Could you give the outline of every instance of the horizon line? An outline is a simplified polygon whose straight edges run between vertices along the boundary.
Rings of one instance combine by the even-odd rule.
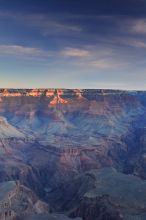
[[[51,89],[55,89],[59,90],[57,89],[68,90],[103,90],[118,91],[125,91],[129,92],[127,91],[134,92],[146,92],[146,88],[145,90],[143,89],[124,89],[108,88],[81,88],[77,87],[77,88],[56,87],[27,87],[29,88],[25,87],[20,87],[16,88],[12,87],[0,87],[0,91],[1,89],[16,90],[32,90],[36,89],[40,90]]]

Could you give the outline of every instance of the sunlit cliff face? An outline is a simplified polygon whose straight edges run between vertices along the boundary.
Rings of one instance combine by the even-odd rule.
[[[50,103],[51,105],[55,105],[61,103],[59,104],[64,104],[68,103],[68,101],[62,98],[61,99],[61,95],[65,94],[64,93],[63,90],[59,89],[53,92],[55,93],[53,94],[54,98],[53,99]]]
[[[9,89],[0,89],[0,97],[7,96],[15,96],[13,97],[18,96],[33,96],[37,97],[38,96],[45,95],[46,97],[50,97],[56,95],[54,94],[58,94],[58,96],[64,95],[64,91],[66,90],[62,89],[26,89],[26,90],[24,89],[22,93],[22,91],[18,89],[19,90]],[[77,96],[81,98],[84,96],[82,96],[83,90],[79,89],[75,89],[71,91]]]
[[[47,97],[49,93],[50,97],[53,96],[55,97],[53,99],[50,103],[50,105],[55,105],[60,103],[61,104],[66,104],[69,102],[60,96],[63,96],[64,95],[64,91],[62,89],[59,89],[55,90],[48,90],[46,94]],[[73,94],[79,99],[85,99],[82,95],[82,90],[78,89],[74,89],[76,90],[73,90]]]
[[[16,96],[17,97],[23,95],[19,92],[10,93],[9,90],[5,89],[4,90],[0,95],[4,97],[12,96]]]
[[[50,105],[55,105],[60,103],[63,104],[65,104],[69,102],[61,97],[63,94],[64,96],[64,91],[61,89],[33,89],[22,93],[18,91],[16,91],[4,89],[0,93],[0,98],[3,97],[12,97],[25,96],[29,96],[36,97],[45,96],[51,98],[53,98],[51,102],[50,101]],[[0,99],[1,102],[3,100],[1,99]]]
[[[36,97],[41,96],[43,91],[38,89],[33,89],[33,90],[27,93],[26,96],[32,96]]]
[[[83,99],[85,97],[82,96],[82,92],[84,92],[80,89],[75,89],[74,91],[76,95],[79,99]]]
[[[46,96],[49,97],[54,96],[55,90],[56,89],[48,89],[46,92]]]

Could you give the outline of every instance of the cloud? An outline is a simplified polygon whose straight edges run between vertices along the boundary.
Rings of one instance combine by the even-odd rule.
[[[62,17],[55,16],[40,14],[25,14],[15,13],[7,11],[7,12],[0,11],[0,18],[3,19],[9,19],[16,20],[14,21],[25,24],[28,26],[32,26],[30,27],[41,29],[43,35],[48,35],[56,33],[62,33],[62,34],[66,33],[70,34],[74,32],[81,32],[82,30],[80,26],[79,25],[67,23],[66,21],[67,20]]]
[[[98,69],[108,69],[115,68],[115,66],[117,66],[114,62],[106,59],[98,59],[100,60],[96,60],[89,62],[89,65]]]
[[[146,34],[146,19],[134,19],[131,23],[130,25],[129,23],[129,29],[128,27],[129,32],[141,34]]]
[[[82,49],[74,48],[65,48],[62,52],[63,55],[67,57],[75,57],[80,58],[89,57],[91,55],[90,51]]]
[[[117,27],[118,25],[121,32],[122,33],[132,34],[137,36],[138,35],[145,35],[146,33],[146,18],[145,16],[140,18],[138,17],[120,16],[122,17],[118,17],[117,22]]]
[[[111,43],[115,43],[117,45],[122,45],[131,47],[135,48],[144,49],[146,48],[146,41],[142,40],[144,39],[133,37],[127,37],[123,36],[125,37],[112,37],[114,38],[108,41]]]
[[[0,56],[5,55],[10,55],[28,57],[39,57],[41,58],[54,57],[56,60],[58,56],[59,57],[63,59],[63,57],[81,58],[85,58],[91,56],[91,51],[85,50],[86,49],[70,48],[64,48],[63,50],[59,51],[51,51],[45,50],[38,48],[30,47],[19,45],[0,45]]]
[[[37,28],[41,30],[43,35],[48,36],[46,35],[51,35],[60,33],[62,35],[67,34],[78,33],[82,31],[81,27],[78,25],[67,23],[62,17],[59,21],[59,18],[57,17],[54,18],[53,16],[41,15],[37,14],[39,15],[31,14],[33,15],[29,15],[25,16],[21,15],[21,22],[23,22],[32,27]]]
[[[130,40],[128,40],[124,42],[125,44],[130,46],[138,48],[142,48],[145,49],[146,47],[146,42],[140,40],[132,39]]]
[[[8,55],[23,56],[50,56],[53,54],[50,52],[41,50],[41,49],[31,47],[27,47],[19,45],[0,45],[0,55]]]

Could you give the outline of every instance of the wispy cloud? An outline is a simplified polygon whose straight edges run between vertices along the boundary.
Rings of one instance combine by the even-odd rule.
[[[71,57],[75,59],[78,58],[86,58],[92,55],[92,51],[83,49],[75,48],[65,48],[61,50],[55,51],[51,50],[53,51],[44,50],[39,48],[30,47],[19,45],[0,45],[0,55],[8,55],[21,56],[25,56],[42,57],[47,58],[45,57],[50,57],[54,56],[55,58],[60,57],[60,58],[67,57]]]
[[[56,33],[62,33],[62,34],[66,33],[70,34],[74,32],[81,32],[82,30],[82,29],[79,25],[67,23],[66,19],[55,17],[50,15],[38,14],[23,14],[10,12],[6,12],[0,11],[0,18],[3,19],[10,19],[15,20],[20,23],[27,24],[25,25],[40,29],[41,30],[43,35],[48,35]]]
[[[133,47],[146,49],[146,42],[142,41],[143,40],[130,39],[128,40],[123,40],[124,45],[125,44]]]
[[[127,30],[132,33],[142,34],[146,34],[146,19],[144,18],[142,19],[134,19],[128,22],[127,26]]]
[[[52,56],[52,52],[42,50],[42,49],[35,48],[31,47],[27,47],[19,45],[0,45],[0,55],[8,55],[23,56]]]
[[[96,60],[89,62],[89,66],[90,64],[91,66],[96,68],[99,69],[109,69],[117,67],[117,64],[115,67],[115,63],[112,61],[105,59],[98,59],[100,60]]]
[[[48,35],[59,34],[57,33],[64,34],[69,34],[69,35],[73,33],[77,33],[81,32],[82,29],[81,28],[79,25],[71,24],[68,23],[63,20],[64,19],[60,20],[58,19],[50,16],[44,15],[29,15],[25,16],[21,15],[21,21],[26,23],[26,24],[35,28],[37,28],[41,30],[43,35],[47,36]]]
[[[140,38],[123,36],[124,37],[114,37],[110,39],[109,38],[109,43],[112,43],[116,45],[121,45],[130,47],[134,48],[145,49],[146,47],[146,41]]]
[[[65,48],[62,52],[63,55],[67,57],[73,57],[82,58],[89,57],[91,54],[91,52],[87,50],[83,49],[73,48]]]

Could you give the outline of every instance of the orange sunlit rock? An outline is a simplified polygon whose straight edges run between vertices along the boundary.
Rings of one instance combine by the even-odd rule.
[[[41,95],[42,95],[42,91],[38,89],[34,89],[27,93],[27,96],[33,96],[37,97]]]
[[[55,92],[55,89],[48,89],[46,93],[46,96],[49,97],[53,96]]]
[[[67,104],[68,102],[68,101],[63,99],[59,97],[54,97],[54,98],[50,103],[50,105],[56,105],[60,103],[61,104]]]
[[[57,92],[58,96],[65,94],[63,93],[65,92],[61,89],[58,89]]]
[[[6,97],[10,96],[12,97],[15,96],[13,97],[17,96],[15,97],[21,96],[21,93],[17,92],[10,92],[6,89],[2,92],[1,96]]]
[[[82,95],[82,90],[80,89],[75,89],[74,91],[76,95],[79,99],[85,99]]]
[[[50,103],[50,105],[54,105],[58,104],[58,99],[59,98],[55,97],[54,98]]]
[[[68,102],[68,101],[60,97],[60,95],[63,95],[63,90],[60,89],[56,91],[56,95],[54,90],[54,97],[52,101],[51,100],[50,105],[56,105],[60,103],[61,104],[67,104]]]

